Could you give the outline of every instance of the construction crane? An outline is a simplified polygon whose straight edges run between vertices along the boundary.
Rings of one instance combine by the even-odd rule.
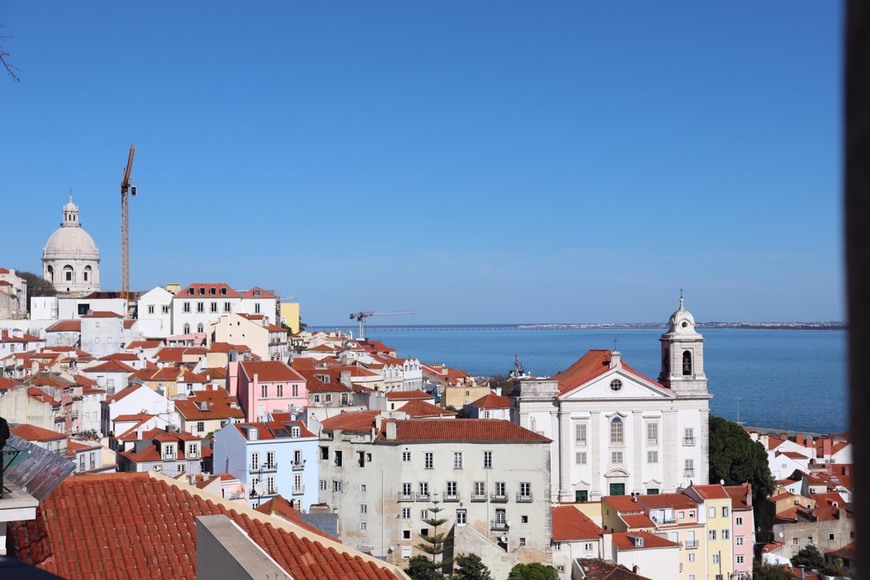
[[[129,152],[129,156],[121,186],[121,227],[122,249],[122,299],[128,300],[130,291],[129,276],[129,230],[128,191],[132,196],[136,196],[137,190],[135,185],[131,186],[129,180],[133,163],[135,151],[135,145],[131,144]]]
[[[368,317],[375,316],[385,316],[408,315],[414,314],[414,311],[398,311],[394,312],[356,312],[350,314],[350,320],[359,320],[359,331],[358,340],[365,340],[365,321]]]

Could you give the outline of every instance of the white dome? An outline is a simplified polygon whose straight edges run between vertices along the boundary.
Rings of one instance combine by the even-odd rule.
[[[695,328],[695,320],[692,314],[684,308],[684,302],[682,296],[680,299],[680,307],[670,316],[669,323],[669,333],[677,333],[696,334]]]
[[[98,248],[90,235],[80,227],[62,227],[51,235],[44,249],[44,259],[72,259],[99,260]]]

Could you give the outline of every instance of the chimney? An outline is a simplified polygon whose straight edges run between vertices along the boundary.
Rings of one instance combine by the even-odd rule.
[[[796,444],[801,445],[799,446],[804,446],[804,438],[803,434],[797,433],[795,439]]]
[[[612,369],[621,366],[621,353],[617,351],[611,351],[610,368]]]
[[[397,427],[395,421],[388,421],[386,425],[386,440],[396,440],[397,436]]]

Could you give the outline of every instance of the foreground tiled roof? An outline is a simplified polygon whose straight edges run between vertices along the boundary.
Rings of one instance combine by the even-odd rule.
[[[602,532],[601,528],[588,517],[573,506],[558,506],[552,509],[552,541],[559,542],[578,540],[598,539]]]
[[[287,522],[276,520],[253,510],[227,503],[187,485],[159,475],[118,473],[65,479],[40,505],[36,521],[12,523],[9,532],[14,553],[24,562],[71,580],[83,578],[196,578],[196,517],[204,515],[224,515],[234,522],[282,568],[294,578],[338,578],[385,579],[398,577],[388,566]]]
[[[291,505],[284,497],[279,494],[272,499],[256,507],[256,511],[269,515],[280,517],[297,525],[310,532],[331,540],[338,541],[338,539],[307,523],[299,517],[300,512]]]
[[[65,434],[29,424],[23,423],[10,428],[11,433],[23,439],[33,442],[40,442],[60,440],[67,438]]]
[[[455,419],[446,424],[442,419],[411,419],[407,420],[392,421],[396,424],[396,442],[422,442],[431,441],[435,442],[450,441],[476,442],[481,441],[497,443],[551,443],[550,439],[505,420],[469,419]],[[378,437],[380,442],[393,442],[387,439],[386,420]]]

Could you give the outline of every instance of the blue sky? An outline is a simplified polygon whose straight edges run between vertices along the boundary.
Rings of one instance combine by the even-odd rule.
[[[697,320],[839,320],[845,317],[841,236],[841,4],[837,2],[379,2],[18,2],[0,1],[0,18],[21,82],[0,78],[3,126],[0,142],[0,187],[5,242],[0,265],[39,272],[44,242],[58,226],[69,188],[81,210],[81,221],[101,249],[103,289],[120,288],[119,184],[131,142],[138,147],[132,177],[140,193],[131,203],[131,285],[143,291],[168,282],[225,281],[240,289],[260,285],[301,301],[303,320],[314,325],[346,324],[348,313],[361,310],[415,310],[394,324],[664,321],[676,304],[681,287]]]

